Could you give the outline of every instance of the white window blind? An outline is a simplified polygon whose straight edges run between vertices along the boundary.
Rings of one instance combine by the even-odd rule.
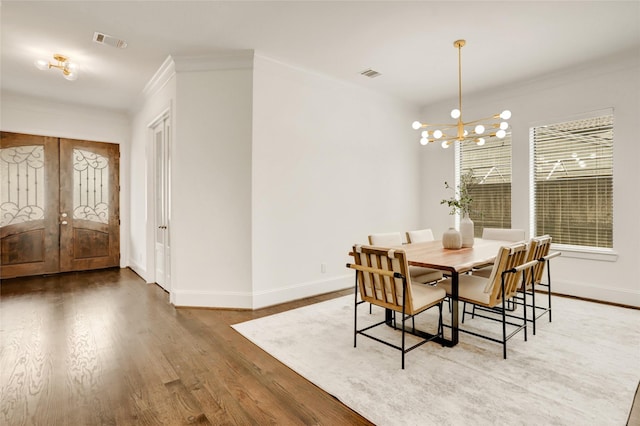
[[[462,175],[471,171],[474,178],[474,183],[470,191],[473,202],[470,217],[474,222],[475,236],[480,237],[484,228],[511,228],[511,183],[512,179],[511,156],[511,133],[509,132],[504,139],[495,138],[487,138],[485,144],[481,146],[469,143],[460,145],[460,170]]]
[[[548,234],[552,236],[554,243],[601,248],[612,248],[613,220],[613,113],[604,115],[531,128],[530,137],[533,148],[533,195],[534,231],[536,235]]]

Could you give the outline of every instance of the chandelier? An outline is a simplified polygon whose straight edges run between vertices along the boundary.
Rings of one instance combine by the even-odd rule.
[[[45,70],[53,68],[60,69],[62,72],[64,78],[71,81],[76,80],[78,76],[78,66],[74,63],[70,62],[68,57],[60,54],[54,54],[53,57],[56,63],[52,63],[48,61],[40,59],[35,62],[35,66],[41,70]]]
[[[424,145],[433,142],[442,140],[441,145],[443,148],[447,148],[456,141],[461,142],[474,142],[480,146],[485,144],[485,138],[492,137],[496,137],[501,139],[506,136],[506,130],[509,126],[507,121],[511,116],[511,112],[507,110],[489,117],[467,122],[463,122],[462,107],[461,63],[461,49],[467,43],[463,39],[454,41],[454,47],[458,49],[458,77],[459,82],[458,87],[459,94],[458,98],[459,102],[458,108],[451,111],[451,117],[457,120],[457,123],[447,124],[435,124],[423,123],[416,121],[412,124],[413,130],[424,129],[421,134],[420,144]]]

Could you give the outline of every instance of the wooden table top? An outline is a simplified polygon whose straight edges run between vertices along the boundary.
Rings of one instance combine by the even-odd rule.
[[[442,244],[439,240],[427,242],[406,244],[394,248],[405,250],[409,264],[415,266],[427,267],[447,271],[461,273],[468,272],[475,266],[493,263],[500,247],[505,246],[513,245],[514,242],[495,240],[484,240],[476,237],[473,248],[463,248],[455,250],[443,248]]]

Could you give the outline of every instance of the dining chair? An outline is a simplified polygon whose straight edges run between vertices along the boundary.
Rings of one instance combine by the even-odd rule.
[[[435,240],[432,230],[429,228],[426,229],[416,230],[406,232],[406,238],[408,243],[413,243],[433,241]]]
[[[519,242],[525,240],[525,231],[521,229],[493,228],[484,228],[483,230],[482,239],[497,240],[512,242]],[[474,268],[473,273],[475,275],[487,278],[491,275],[492,265],[479,265]]]
[[[410,351],[432,340],[443,337],[442,314],[442,302],[445,296],[445,290],[434,286],[414,285],[408,272],[409,268],[405,252],[400,249],[393,249],[355,245],[352,252],[356,263],[348,263],[347,267],[355,270],[354,334],[354,347],[357,347],[357,338],[359,334],[401,351],[402,355],[402,370],[405,366],[405,354]],[[399,345],[369,333],[371,329],[385,324],[398,330],[397,322],[388,316],[383,320],[374,324],[358,329],[358,305],[366,302],[401,314],[401,344]],[[427,337],[422,335],[417,343],[407,347],[405,335],[407,331],[405,324],[408,319],[412,319],[412,334],[416,333],[414,317],[423,312],[437,305],[439,315],[436,333]],[[363,299],[358,301],[358,295]]]
[[[464,302],[462,324],[467,312],[466,303],[472,304],[474,308],[474,316],[502,322],[502,337],[499,339],[490,335],[472,331],[466,328],[460,327],[459,331],[503,344],[503,358],[507,359],[507,341],[519,332],[524,330],[524,340],[527,341],[527,317],[525,308],[522,318],[508,311],[506,303],[515,296],[519,287],[519,281],[525,277],[524,271],[536,266],[539,261],[526,262],[527,245],[523,242],[508,246],[504,246],[499,249],[489,278],[465,274],[459,276],[458,299]],[[445,290],[451,296],[452,279],[446,279],[439,282],[437,286]],[[515,328],[507,335],[507,325]],[[526,293],[523,293],[524,303],[526,303]],[[481,313],[475,313],[476,307]],[[492,313],[493,315],[484,315],[483,313]]]
[[[434,283],[443,278],[442,272],[434,269],[415,266],[410,266],[409,271],[412,281],[425,284]],[[378,247],[395,247],[400,246],[404,243],[400,232],[393,232],[389,233],[384,233],[372,234],[367,237],[370,245]]]
[[[552,322],[551,309],[551,286],[550,263],[551,259],[560,255],[559,251],[550,252],[552,237],[548,235],[535,237],[530,240],[526,261],[537,261],[537,264],[530,270],[525,271],[525,278],[523,281],[523,286],[518,290],[522,293],[525,292],[530,296],[531,304],[524,304],[523,298],[520,295],[515,297],[516,302],[532,309],[531,321],[533,326],[533,334],[536,335],[536,320],[546,314],[548,314],[549,322]],[[539,306],[536,301],[536,286],[541,286],[546,287],[548,300],[547,301],[547,306]],[[543,284],[542,280],[545,268],[547,272],[547,282]],[[529,274],[533,274],[532,278]]]
[[[406,232],[406,238],[408,243],[416,243],[434,241],[435,239],[432,231],[429,227],[425,229],[415,230]],[[436,270],[431,268],[423,268],[424,270],[438,273],[440,277],[438,280],[447,275],[441,271]],[[446,297],[446,301],[448,305],[449,312],[451,312],[451,303],[450,299]],[[435,284],[435,282],[432,283]]]

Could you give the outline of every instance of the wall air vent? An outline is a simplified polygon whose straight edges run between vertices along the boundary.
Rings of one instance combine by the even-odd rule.
[[[127,47],[127,42],[102,33],[95,32],[93,37],[93,41],[100,44],[108,45],[114,47],[123,49]]]
[[[367,69],[367,70],[361,72],[360,74],[367,77],[372,78],[373,78],[377,77],[381,75],[380,73],[371,69]]]

